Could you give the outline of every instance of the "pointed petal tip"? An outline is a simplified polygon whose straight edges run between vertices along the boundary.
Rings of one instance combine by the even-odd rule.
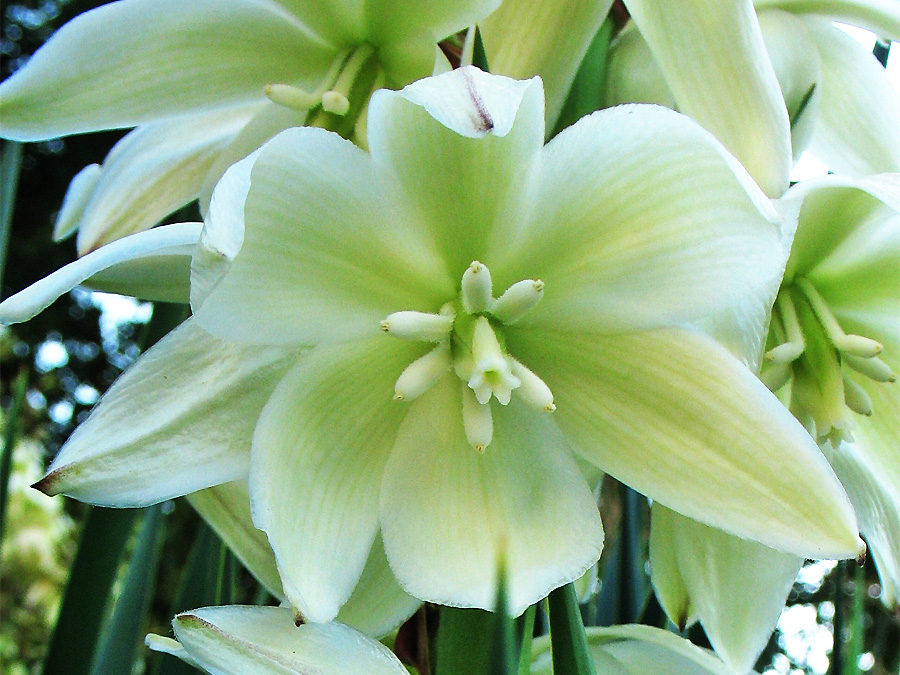
[[[858,538],[859,548],[856,555],[856,562],[857,566],[864,567],[867,559],[867,546],[865,542],[862,538]]]
[[[295,626],[299,627],[307,622],[306,621],[303,615],[300,611],[295,609],[293,615],[293,621]]]
[[[63,471],[62,469],[57,469],[47,473],[45,476],[38,481],[32,484],[30,487],[39,491],[48,496],[52,497],[58,495],[61,491],[58,484]]]

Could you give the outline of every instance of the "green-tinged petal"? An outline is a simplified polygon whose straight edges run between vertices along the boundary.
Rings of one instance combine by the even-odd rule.
[[[859,176],[881,172],[900,171],[900,95],[874,56],[850,37],[827,22],[809,21],[810,30],[818,46],[822,64],[821,99],[810,150],[832,170],[838,173]]]
[[[219,675],[345,675],[349,673],[365,673],[369,675],[407,675],[407,671],[387,648],[352,629],[337,623],[295,626],[291,610],[284,608],[240,606],[207,607],[180,614],[172,621],[175,634],[192,660],[209,672]]]
[[[444,272],[422,227],[406,212],[404,203],[375,169],[369,156],[351,143],[321,129],[303,128],[283,131],[260,150],[251,172],[252,185],[244,209],[244,244],[227,273],[197,311],[198,322],[212,332],[228,339],[275,344],[344,340],[380,333],[380,320],[396,310],[436,311],[453,293],[454,281]],[[241,181],[235,181],[235,190],[241,189]]]
[[[857,526],[851,506],[824,457],[804,429],[748,369],[713,340],[693,331],[672,329],[609,336],[522,330],[506,332],[510,351],[541,376],[555,395],[557,423],[585,457],[612,475],[661,504],[697,520],[784,551],[815,558],[853,558],[858,552]]]
[[[687,673],[698,675],[734,675],[732,671],[713,654],[668,631],[644,625],[622,625],[606,628],[586,628],[588,643],[598,672],[607,675],[641,675],[647,673],[658,675],[683,675]],[[532,675],[548,675],[553,672],[549,652],[550,645],[549,636],[536,639],[533,650],[534,659],[531,670]]]
[[[183,303],[187,298],[190,258],[199,238],[202,227],[201,223],[183,223],[156,228],[121,239],[99,249],[67,265],[0,303],[0,323],[9,324],[27,321],[42,311],[58,298],[84,282],[96,289],[137,296],[146,299]]]
[[[413,614],[422,603],[418,599],[411,596],[401,588],[388,563],[381,534],[379,533],[373,544],[358,583],[350,597],[337,616],[337,620],[373,637],[381,637],[394,630]]]
[[[219,152],[250,119],[254,106],[174,118],[145,125],[131,132],[115,145],[103,163],[102,172],[85,207],[80,220],[77,243],[80,256],[109,242],[154,226],[167,215],[196,198],[202,181]]]
[[[809,33],[807,23],[800,18],[779,10],[760,11],[758,17],[766,48],[776,75],[787,109],[791,127],[792,156],[795,163],[808,145],[814,129],[821,93],[818,86],[821,76],[821,60],[815,43]]]
[[[249,494],[246,482],[241,480],[225,483],[188,494],[187,498],[191,505],[213,529],[240,561],[266,588],[272,595],[280,599],[285,598],[275,559],[265,533],[255,527],[252,523]]]
[[[100,164],[91,164],[84,167],[72,180],[68,188],[54,226],[53,241],[58,242],[66,239],[77,231],[85,209],[101,176],[102,171]]]
[[[385,45],[403,40],[408,36],[419,32],[429,34],[435,42],[474,24],[489,14],[500,4],[500,0],[455,0],[451,3],[444,0],[368,0],[364,3],[367,37],[375,44]]]
[[[874,464],[869,462],[871,435],[865,434],[857,443],[840,445],[831,456],[832,466],[844,485],[859,517],[862,534],[866,537],[870,552],[875,561],[882,582],[883,592],[882,599],[885,605],[897,606],[897,591],[900,587],[900,553],[896,544],[900,536],[900,491],[896,482],[896,469],[899,453],[897,446],[898,434],[887,442],[893,444],[893,475],[882,471],[883,467],[877,457]],[[892,414],[894,430],[897,433],[896,414]]]
[[[893,40],[900,40],[900,7],[895,0],[754,0],[755,6],[760,9],[774,7],[800,15],[808,14],[856,25],[874,32],[877,36]]]
[[[878,256],[878,250],[893,239],[900,227],[897,220],[900,209],[900,189],[900,174],[886,174],[855,179],[845,177],[829,176],[802,182],[791,188],[780,203],[786,205],[795,202],[800,204],[799,223],[785,274],[786,281],[812,273],[819,274],[823,281],[843,270],[862,272],[872,256]]]
[[[210,200],[215,187],[229,167],[246,157],[270,139],[285,129],[302,126],[306,120],[309,111],[303,110],[296,110],[267,101],[259,107],[249,122],[231,139],[229,144],[219,152],[202,182],[198,196],[201,212],[207,215]]]
[[[148,351],[113,384],[86,422],[77,428],[36,487],[50,494],[66,494],[91,503],[116,506],[141,506],[244,477],[248,472],[251,436],[259,413],[281,376],[297,357],[297,352],[282,349],[237,346],[211,337],[190,319]]]
[[[676,513],[654,503],[652,511],[649,551],[652,583],[656,596],[667,615],[678,628],[682,632],[698,619],[691,603],[691,598],[680,570],[676,546],[677,530]]]
[[[211,196],[203,228],[191,262],[190,287],[190,302],[193,313],[197,314],[202,304],[230,268],[235,257],[242,248],[244,237],[244,206],[250,186],[251,171],[259,152],[255,151],[229,168],[217,184]]]
[[[717,0],[672,0],[665,2],[650,0],[627,0],[626,4],[664,74],[680,110],[695,119],[712,132],[741,162],[769,196],[778,198],[787,188],[791,163],[790,126],[788,116],[775,73],[770,62],[751,0],[724,3]]]
[[[647,103],[663,105],[670,108],[676,108],[674,96],[646,41],[633,22],[629,22],[615,38],[611,45],[608,60],[605,94],[606,105],[610,106],[627,103]]]
[[[310,32],[299,18],[272,0],[198,0],[188,3],[177,0],[126,0],[101,6],[70,21],[18,71],[0,86],[0,128],[5,137],[21,140],[36,140],[100,129],[132,126],[180,113],[223,108],[233,104],[265,100],[264,86],[273,82],[315,89],[338,51]]]
[[[520,323],[605,332],[657,326],[694,319],[725,308],[763,286],[778,282],[783,264],[781,224],[771,204],[736,161],[708,132],[686,117],[661,107],[632,105],[597,112],[563,131],[545,148],[539,170],[532,214],[509,238],[497,264],[485,257],[499,288],[523,278],[541,278],[547,287],[542,302]]]
[[[736,672],[745,673],[751,670],[774,629],[804,558],[779,552],[753,541],[739,538],[680,515],[654,502],[652,515],[654,528],[658,517],[668,521],[669,548],[674,550],[678,572],[683,579],[691,604],[717,654]],[[659,580],[654,573],[654,585]]]
[[[507,0],[480,25],[492,72],[520,79],[528,78],[539,75],[545,83],[547,134],[553,129],[581,61],[612,4],[611,0],[581,0],[564,2],[559,0],[536,2],[529,0]]]
[[[540,80],[520,81],[487,74],[471,66],[412,84],[400,92],[377,91],[371,100],[368,127],[369,148],[376,164],[396,177],[450,268],[455,281],[473,260],[481,259],[494,270],[487,251],[491,239],[500,239],[522,218],[523,195],[527,188],[528,172],[543,144],[544,123]]]
[[[288,600],[308,621],[325,622],[333,620],[356,586],[378,530],[378,507],[382,473],[407,407],[393,400],[394,383],[403,369],[423,351],[420,345],[379,336],[371,340],[315,349],[303,358],[280,382],[263,411],[254,434],[249,483],[254,523],[267,533],[278,562]]]
[[[493,440],[483,453],[476,452],[464,437],[459,380],[447,377],[411,405],[386,468],[381,494],[381,521],[388,559],[403,588],[419,598],[453,606],[492,608],[496,597],[497,566],[501,557],[506,563],[509,611],[516,616],[556,587],[580,577],[598,558],[604,537],[595,501],[550,413],[537,413],[514,398],[507,407],[493,406]]]

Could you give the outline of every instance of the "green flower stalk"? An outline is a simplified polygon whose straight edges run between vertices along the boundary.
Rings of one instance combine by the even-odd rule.
[[[263,0],[203,0],[187,3],[176,0],[121,0],[89,11],[65,25],[19,70],[0,85],[0,136],[16,140],[33,141],[98,130],[138,126],[115,146],[101,166],[89,165],[73,180],[57,224],[57,239],[77,230],[80,255],[120,237],[152,227],[170,213],[198,197],[205,210],[212,188],[227,168],[283,129],[304,124],[322,125],[364,143],[365,106],[371,92],[382,86],[397,88],[432,73],[439,40],[480,20],[499,4],[498,0],[437,0],[416,3],[373,0],[363,3]]]

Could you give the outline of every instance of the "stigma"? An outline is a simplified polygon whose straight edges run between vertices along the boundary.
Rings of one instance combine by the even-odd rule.
[[[411,363],[400,375],[395,385],[395,401],[412,401],[425,393],[451,371],[461,382],[463,424],[467,440],[476,451],[484,452],[491,442],[493,434],[492,399],[502,406],[508,405],[514,394],[535,410],[548,413],[556,409],[552,392],[539,376],[508,354],[505,344],[504,327],[518,321],[538,304],[544,292],[544,282],[528,279],[515,283],[495,299],[489,268],[479,261],[473,261],[463,273],[458,296],[444,304],[438,312],[400,311],[387,316],[380,324],[381,330],[392,337],[431,343],[435,345],[428,353]]]

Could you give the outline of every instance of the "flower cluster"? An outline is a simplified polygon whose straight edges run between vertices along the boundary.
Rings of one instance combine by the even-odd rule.
[[[651,562],[654,588],[665,611],[681,629],[699,619],[721,660],[674,636],[645,627],[579,630],[584,660],[609,673],[657,660],[676,673],[752,669],[804,558],[864,559],[867,540],[891,603],[900,584],[900,400],[893,382],[900,363],[900,173],[900,99],[877,65],[821,16],[828,9],[889,37],[900,37],[900,10],[877,2],[666,2],[628,0],[628,24],[605,18],[612,2],[573,3],[580,27],[567,25],[565,3],[547,2],[540,15],[523,0],[405,3],[212,0],[191,3],[121,0],[83,14],[62,29],[0,88],[0,129],[6,138],[29,140],[135,125],[100,166],[90,165],[73,180],[56,226],[59,238],[77,231],[80,259],[0,304],[0,322],[24,322],[77,283],[190,305],[191,316],[128,368],[65,444],[35,488],[96,504],[137,508],[185,495],[284,607],[208,607],[176,616],[173,639],[150,635],[146,644],[211,672],[408,672],[379,638],[392,632],[424,602],[519,615],[595,567],[605,541],[596,494],[606,473],[652,500]],[[792,161],[807,144],[842,175],[788,185]],[[197,198],[204,221],[152,227],[168,213]],[[606,71],[600,98],[582,110],[593,58]],[[549,643],[538,641],[527,655],[533,672],[550,672]],[[564,673],[564,660],[550,600],[554,668]],[[574,106],[581,118],[556,134],[561,114]],[[547,34],[518,52],[526,28]],[[469,26],[461,47],[440,39]],[[845,124],[866,101],[866,124]]]

